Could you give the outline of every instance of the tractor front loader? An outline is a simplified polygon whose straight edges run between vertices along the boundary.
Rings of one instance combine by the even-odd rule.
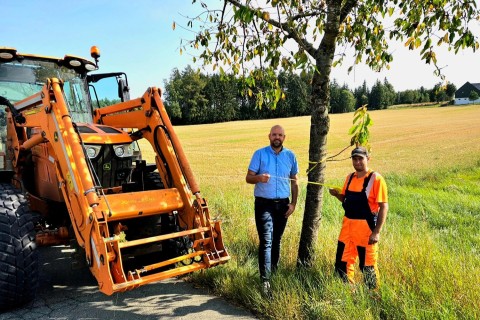
[[[66,56],[62,59],[16,53],[15,48],[0,48],[0,105],[5,106],[5,112],[0,114],[0,138],[0,283],[0,310],[23,304],[33,299],[38,280],[38,246],[72,243],[98,282],[100,291],[108,295],[132,289],[153,282],[221,264],[231,259],[223,243],[220,221],[211,218],[206,200],[202,196],[186,157],[162,102],[160,88],[150,87],[141,98],[129,100],[128,83],[122,73],[88,74],[97,69],[99,52],[92,46],[93,62],[73,56]],[[119,101],[113,105],[101,107],[94,85],[98,80],[112,76],[118,83]],[[142,157],[144,146],[150,146],[155,163],[147,163]],[[142,148],[137,143],[143,139]]]

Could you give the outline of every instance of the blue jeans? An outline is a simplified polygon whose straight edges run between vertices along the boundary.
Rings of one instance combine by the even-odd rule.
[[[271,273],[277,269],[280,256],[281,239],[283,235],[287,222],[288,218],[285,217],[285,214],[288,209],[289,199],[272,200],[256,197],[255,202],[255,218],[257,231],[260,241],[258,253],[258,259],[260,276],[262,281],[269,281]]]

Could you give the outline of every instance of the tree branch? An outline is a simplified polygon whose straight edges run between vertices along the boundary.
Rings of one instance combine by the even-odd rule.
[[[287,37],[293,39],[300,47],[306,51],[314,58],[317,53],[317,51],[312,44],[305,39],[300,36],[297,32],[289,27],[287,23],[282,23],[279,21],[272,19],[265,19],[263,16],[258,18],[274,26],[279,29],[280,29],[286,33]],[[249,9],[252,10],[252,8],[248,6],[242,5],[239,1],[235,0],[224,0],[239,8]]]
[[[340,15],[340,21],[343,22],[350,13],[354,7],[356,7],[358,3],[358,0],[347,0],[343,7],[341,8]]]
[[[219,24],[218,30],[219,28],[219,32],[221,32],[223,28],[223,21],[225,13],[226,5],[227,7],[227,3],[228,2],[224,1],[224,5],[222,10],[221,12],[221,16],[218,26]],[[218,40],[215,47],[215,50],[213,51],[216,51],[218,47]]]

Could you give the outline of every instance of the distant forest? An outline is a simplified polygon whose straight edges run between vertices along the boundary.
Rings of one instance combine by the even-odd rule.
[[[169,79],[165,81],[165,88],[163,96],[164,102],[173,124],[195,124],[212,123],[239,120],[262,119],[302,116],[311,114],[309,106],[311,85],[310,86],[311,76],[288,73],[283,72],[279,74],[278,81],[286,96],[278,102],[276,109],[272,110],[266,107],[258,108],[253,97],[248,95],[240,80],[232,75],[221,76],[217,74],[207,75],[188,66],[182,71],[174,68]],[[367,104],[369,110],[385,109],[390,106],[401,104],[412,104],[449,101],[453,99],[454,94],[457,88],[451,82],[446,85],[439,83],[433,88],[423,88],[397,92],[386,78],[383,82],[377,81],[370,89],[365,82],[361,86],[352,89],[333,80],[331,84],[330,113],[339,113],[350,112],[363,105]],[[262,83],[257,82],[256,85],[258,90],[262,87]]]

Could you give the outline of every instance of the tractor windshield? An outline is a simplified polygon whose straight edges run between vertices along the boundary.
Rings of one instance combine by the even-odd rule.
[[[79,74],[73,70],[58,65],[53,61],[37,60],[25,58],[20,62],[12,62],[0,64],[0,96],[7,98],[10,102],[15,103],[28,97],[40,91],[48,78],[57,78],[64,81],[64,97],[71,115],[73,122],[83,122],[92,123],[92,117],[91,110],[88,104],[88,98],[86,88],[85,79]]]

